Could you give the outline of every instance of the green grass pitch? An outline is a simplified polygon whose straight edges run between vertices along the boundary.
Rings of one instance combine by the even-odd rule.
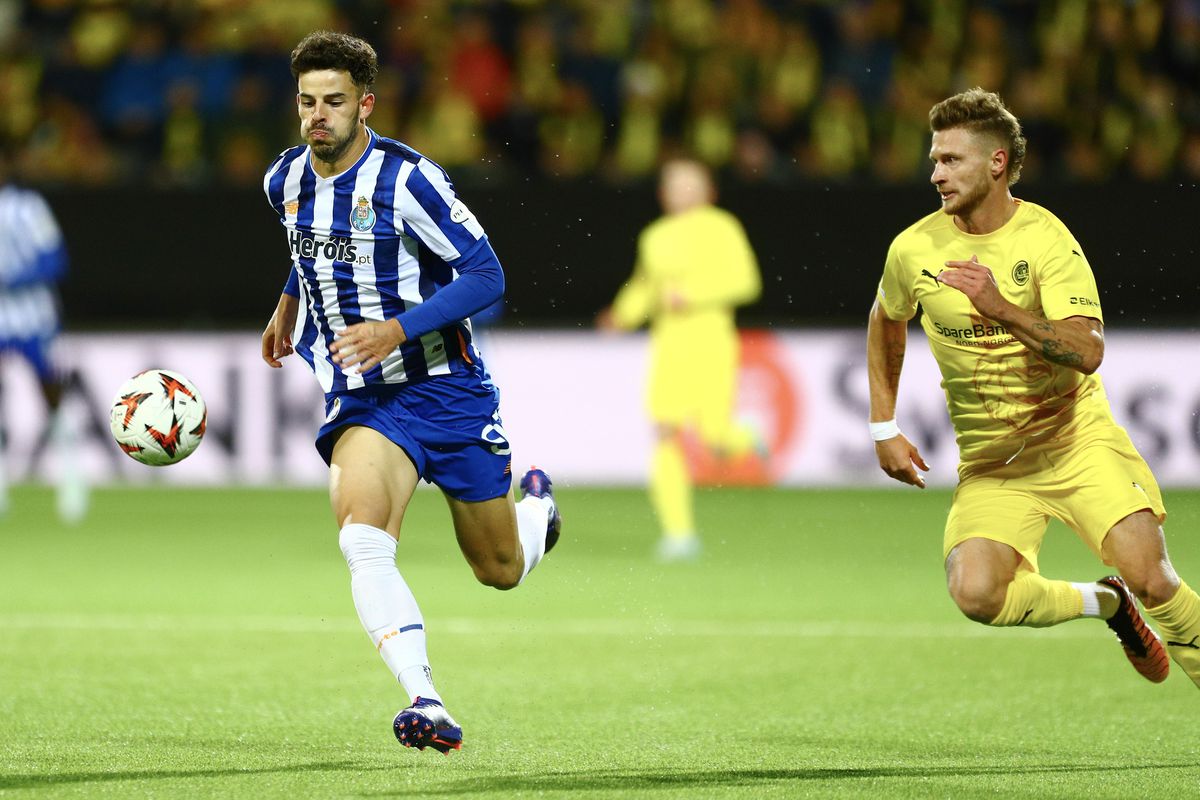
[[[715,797],[1187,797],[1200,785],[1200,747],[1195,734],[1200,693],[1179,670],[1157,687],[1138,677],[1103,624],[1085,619],[1050,630],[992,630],[963,619],[944,592],[939,543],[949,496],[946,492],[732,490],[702,492],[697,500],[707,551],[697,564],[663,566],[652,561],[655,527],[641,491],[562,489],[565,537],[526,585],[506,594],[477,585],[455,547],[446,508],[436,492],[420,492],[408,513],[398,561],[423,606],[437,684],[465,732],[464,750],[447,756],[404,750],[393,740],[389,721],[404,699],[357,624],[326,498],[318,491],[113,489],[97,492],[90,519],[75,529],[58,525],[47,489],[19,488],[0,528],[0,797],[322,798],[329,797]],[[1169,548],[1182,574],[1200,587],[1200,492],[1167,492]],[[1064,527],[1053,525],[1042,554],[1045,574],[1078,580],[1099,578],[1106,571]]]

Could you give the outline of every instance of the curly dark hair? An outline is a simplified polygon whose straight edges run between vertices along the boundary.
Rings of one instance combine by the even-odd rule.
[[[1005,106],[998,94],[975,87],[943,100],[933,106],[929,113],[931,131],[936,132],[960,127],[990,136],[1002,144],[1008,155],[1007,182],[1010,187],[1019,180],[1026,149],[1026,140],[1022,132],[1020,122]]]
[[[297,44],[291,55],[291,72],[294,79],[309,71],[330,69],[348,72],[354,84],[360,91],[360,96],[369,92],[378,74],[377,54],[371,45],[362,39],[338,32],[320,30],[309,34]]]

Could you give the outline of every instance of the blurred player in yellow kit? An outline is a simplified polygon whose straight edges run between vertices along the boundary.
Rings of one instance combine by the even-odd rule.
[[[734,309],[757,299],[762,287],[756,259],[740,222],[731,213],[715,206],[715,186],[705,165],[689,159],[675,159],[663,164],[658,195],[665,214],[648,226],[639,236],[636,269],[610,306],[599,314],[598,325],[609,330],[631,330],[649,322],[651,333],[650,371],[647,398],[649,412],[657,433],[651,468],[650,495],[663,532],[658,554],[665,560],[690,559],[700,553],[693,510],[692,481],[681,440],[682,431],[691,427],[705,445],[727,457],[738,457],[754,448],[756,440],[751,431],[733,423],[739,351]]]
[[[1019,178],[1026,145],[1019,123],[996,94],[976,88],[939,102],[931,111],[933,181],[943,207],[903,231],[891,244],[868,326],[868,354],[872,432],[881,468],[894,479],[923,488],[924,459],[897,426],[895,408],[906,339],[906,322],[922,307],[922,324],[940,368],[960,452],[959,480],[945,529],[944,552],[949,593],[967,618],[990,625],[1044,627],[1083,617],[1105,618],[1138,672],[1155,683],[1167,678],[1170,655],[1200,685],[1200,597],[1178,577],[1168,557],[1161,524],[1167,515],[1154,476],[1112,414],[1097,370],[1104,355],[1103,317],[1095,280],[1083,250],[1062,222],[1045,209],[1012,196],[1009,189]],[[1105,562],[1120,573],[1094,582],[1070,583],[1041,576],[1037,556],[1050,516],[1062,520]],[[1135,595],[1167,639],[1167,648],[1141,617]]]

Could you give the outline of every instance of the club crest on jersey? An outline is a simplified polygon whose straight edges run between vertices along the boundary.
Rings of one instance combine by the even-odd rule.
[[[1030,270],[1028,262],[1024,260],[1020,260],[1014,266],[1012,270],[1012,277],[1014,282],[1019,286],[1023,286],[1028,282],[1030,274]]]
[[[371,230],[376,220],[376,214],[370,205],[366,196],[359,196],[357,202],[350,215],[350,224],[356,231],[365,232]]]
[[[299,206],[299,200],[293,200],[285,203],[284,206],[285,214],[293,216],[297,214]]]

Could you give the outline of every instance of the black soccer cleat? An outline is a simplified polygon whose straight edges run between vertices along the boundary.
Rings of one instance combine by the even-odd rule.
[[[1137,608],[1137,601],[1120,576],[1107,576],[1097,582],[1116,591],[1120,598],[1120,604],[1116,613],[1106,621],[1119,640],[1129,661],[1141,675],[1152,682],[1158,683],[1165,680],[1169,672],[1169,658],[1158,636],[1145,622]]]
[[[411,706],[400,711],[394,719],[393,728],[396,737],[402,745],[420,750],[430,747],[444,754],[452,750],[462,749],[462,730],[449,715],[440,701],[418,697]]]
[[[536,467],[532,467],[522,478],[519,485],[522,500],[528,496],[550,499],[552,506],[551,514],[548,521],[544,552],[548,554],[560,538],[562,523],[562,517],[553,496],[552,481],[544,471]]]

